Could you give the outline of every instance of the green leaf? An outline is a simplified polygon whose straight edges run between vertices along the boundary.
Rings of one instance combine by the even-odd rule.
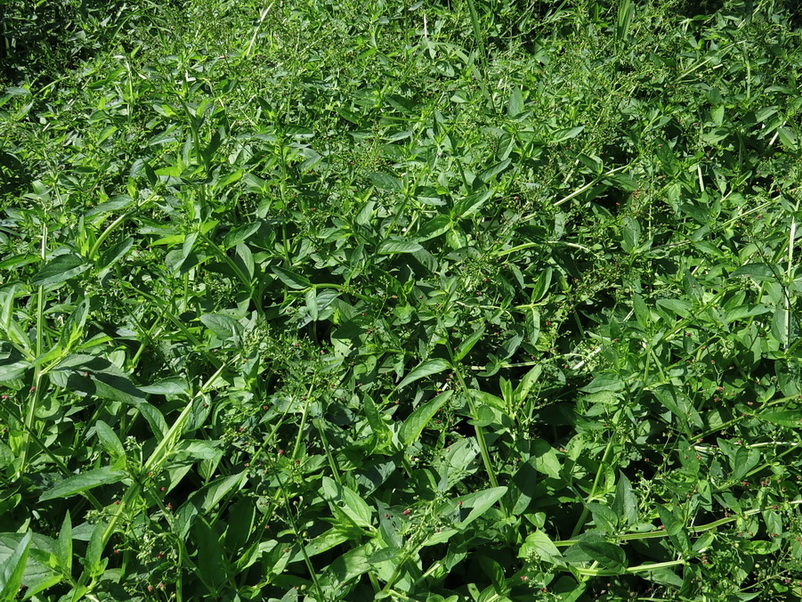
[[[305,298],[307,310],[308,314],[312,321],[317,321],[319,316],[319,310],[317,300],[317,293],[315,289],[311,287],[306,293]]]
[[[677,299],[658,299],[656,303],[658,306],[662,307],[683,318],[689,317],[692,309],[692,304],[686,301]]]
[[[125,450],[119,438],[109,425],[102,420],[98,420],[95,425],[95,429],[97,436],[107,453],[111,456],[112,460],[119,458],[125,458]]]
[[[580,541],[576,544],[583,552],[604,569],[610,571],[619,571],[623,573],[626,566],[626,555],[623,549],[614,544],[597,540],[592,539]]]
[[[787,410],[787,411],[763,412],[757,415],[757,417],[768,422],[782,426],[793,428],[802,428],[802,412],[791,410]]]
[[[188,396],[190,392],[188,383],[183,377],[170,377],[161,380],[149,385],[139,387],[142,392],[155,395],[163,395],[169,397]]]
[[[395,192],[403,190],[403,182],[396,177],[390,174],[378,172],[371,172],[367,174],[368,178],[375,187],[382,190],[393,191]]]
[[[451,220],[449,216],[445,215],[438,215],[427,222],[417,233],[416,241],[423,242],[439,236],[448,231],[451,227]]]
[[[41,269],[39,273],[32,278],[31,283],[36,286],[50,286],[60,284],[69,280],[79,275],[91,267],[83,258],[76,254],[72,253],[66,253],[56,257]]]
[[[85,570],[92,579],[102,575],[109,559],[102,557],[104,546],[103,537],[107,526],[105,522],[99,521],[95,526],[91,534],[84,559]]]
[[[634,525],[639,522],[638,511],[638,501],[631,484],[628,478],[622,473],[620,473],[618,482],[616,486],[615,495],[613,502],[612,507],[615,512],[624,524]]]
[[[534,465],[537,471],[550,477],[555,478],[560,478],[560,464],[556,454],[556,450],[546,441],[542,439],[534,439],[531,444],[531,449],[534,459]]]
[[[11,465],[16,457],[10,447],[4,443],[5,442],[0,441],[0,468],[4,468]]]
[[[728,323],[746,318],[764,314],[772,310],[768,307],[761,305],[752,306],[746,305],[741,305],[728,310],[724,317],[724,321]]]
[[[19,591],[21,586],[27,563],[28,554],[32,537],[32,533],[29,529],[23,537],[15,549],[10,558],[7,559],[0,574],[0,600],[4,601],[12,601],[18,599]]]
[[[734,480],[739,481],[743,478],[754,468],[760,463],[761,457],[759,449],[749,449],[745,447],[739,447],[736,452],[732,462],[732,468],[733,472],[732,477]]]
[[[442,393],[423,405],[415,409],[404,422],[399,431],[399,439],[404,447],[408,446],[417,439],[419,435],[435,414],[448,400],[452,393],[452,389]]]
[[[57,542],[56,551],[56,555],[60,567],[63,573],[68,576],[72,574],[73,550],[73,536],[71,518],[69,510],[67,510],[63,519]]]
[[[624,221],[623,231],[622,248],[626,253],[631,253],[637,250],[640,244],[640,240],[642,232],[640,224],[638,220],[634,218],[629,218]]]
[[[553,274],[553,270],[551,267],[547,267],[539,274],[532,288],[531,297],[530,299],[532,303],[537,303],[545,296],[551,284]]]
[[[192,539],[197,542],[198,549],[197,562],[198,568],[204,576],[203,581],[216,589],[221,587],[230,580],[229,567],[221,540],[220,526],[217,522],[204,516],[200,516],[193,526],[192,533]]]
[[[773,314],[771,329],[772,337],[782,345],[786,347],[790,345],[790,340],[791,312],[784,307],[778,307]]]
[[[674,544],[679,548],[680,552],[684,555],[690,554],[691,546],[684,524],[679,516],[677,512],[671,510],[663,506],[657,505],[657,512],[665,528],[666,533]]]
[[[410,240],[394,239],[383,240],[377,250],[377,254],[413,253],[423,250],[423,247],[418,243]]]
[[[579,390],[585,393],[608,392],[617,392],[623,390],[625,385],[618,374],[612,374],[608,373],[598,375],[587,385]]]
[[[231,341],[237,345],[241,339],[243,328],[239,322],[224,314],[206,314],[200,317],[200,321],[222,341]]]
[[[135,404],[144,401],[145,396],[116,365],[104,358],[85,354],[72,354],[63,359],[49,375],[53,384],[83,394],[111,400]]]
[[[102,215],[113,212],[119,211],[128,207],[134,203],[134,199],[130,196],[126,195],[121,195],[112,198],[108,201],[101,203],[85,212],[85,217],[92,217],[96,215]]]
[[[752,263],[743,266],[737,269],[730,274],[731,277],[749,277],[758,282],[776,281],[779,268],[776,264],[756,263]]]
[[[422,378],[448,370],[451,366],[449,362],[443,359],[431,359],[423,362],[414,369],[398,384],[397,389],[401,389],[406,386]]]
[[[476,213],[495,193],[493,189],[489,189],[471,194],[456,203],[453,210],[453,214],[456,219],[462,219]]]
[[[312,286],[309,280],[297,273],[277,266],[272,266],[271,269],[276,276],[289,287],[295,289],[305,289]]]
[[[511,163],[511,159],[507,158],[495,164],[478,175],[478,179],[486,183],[491,179],[506,169]]]
[[[322,480],[322,486],[321,491],[324,497],[331,506],[340,510],[359,527],[370,528],[372,520],[372,510],[364,500],[353,490],[337,483],[331,478],[324,476]]]
[[[380,448],[391,441],[392,434],[389,428],[384,422],[378,409],[369,395],[365,395],[363,399],[365,410],[365,414],[372,431],[377,438]]]
[[[585,126],[577,126],[575,127],[566,129],[562,129],[555,132],[551,142],[555,144],[577,137],[585,128]]]
[[[40,502],[53,499],[66,498],[100,486],[120,482],[126,475],[126,473],[109,467],[96,468],[67,478],[59,482],[40,496]]]
[[[466,339],[461,342],[456,352],[454,352],[453,361],[458,362],[462,360],[471,350],[475,345],[483,336],[485,332],[485,328],[483,324],[478,329]]]
[[[175,516],[175,531],[179,537],[186,538],[190,529],[198,515],[211,512],[226,495],[233,490],[241,488],[247,481],[247,473],[242,472],[216,479],[207,485],[193,492],[185,503],[180,507]]]
[[[2,341],[0,344],[0,383],[11,382],[21,378],[31,366],[30,362],[26,361],[21,353],[8,342]]]
[[[323,553],[347,541],[352,538],[352,534],[346,529],[335,526],[310,541],[306,544],[306,554],[310,557]],[[301,554],[301,559],[304,557]]]
[[[542,560],[552,563],[556,560],[561,560],[562,556],[559,550],[545,532],[539,530],[529,534],[519,550],[518,558],[529,558],[533,555]]]
[[[638,325],[644,329],[648,328],[652,320],[651,314],[643,298],[640,294],[635,293],[633,296],[633,308]]]
[[[261,227],[261,223],[257,222],[253,222],[234,229],[227,233],[223,240],[222,249],[228,249],[234,247],[251,237]]]
[[[506,494],[509,489],[505,486],[489,488],[460,498],[463,508],[471,508],[467,517],[459,523],[458,528],[463,531],[468,525],[481,516]]]
[[[507,109],[508,116],[513,118],[524,112],[524,101],[522,93],[520,89],[516,87],[512,92],[510,98]]]

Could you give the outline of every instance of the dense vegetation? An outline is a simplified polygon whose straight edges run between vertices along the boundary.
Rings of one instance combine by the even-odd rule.
[[[0,0],[0,541],[0,600],[476,600],[797,600],[802,598],[802,393],[798,307],[802,278],[798,257],[802,21],[789,0],[587,0],[186,0],[180,1]]]

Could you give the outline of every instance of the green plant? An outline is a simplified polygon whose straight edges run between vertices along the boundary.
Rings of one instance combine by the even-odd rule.
[[[679,2],[583,1],[358,2],[217,0],[103,5],[63,2],[30,7],[11,0],[3,40],[49,37],[44,21],[59,12],[65,35],[41,57],[17,52],[0,105],[0,599],[57,600],[533,600],[796,600],[802,593],[799,322],[797,318],[799,183],[799,37],[790,4],[729,0],[708,11]]]

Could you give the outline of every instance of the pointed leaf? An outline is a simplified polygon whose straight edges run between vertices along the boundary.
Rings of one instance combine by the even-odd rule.
[[[112,460],[119,458],[125,458],[125,450],[120,440],[117,435],[108,424],[101,420],[98,420],[95,425],[95,429],[97,436],[107,453],[111,456]]]
[[[295,289],[305,289],[311,286],[311,284],[309,280],[297,273],[277,266],[272,266],[271,269],[276,276],[289,287]]]
[[[425,404],[419,407],[406,419],[399,432],[399,439],[405,448],[417,439],[419,435],[435,414],[446,402],[450,397],[453,391],[449,390],[437,396]]]
[[[467,517],[459,523],[458,528],[461,530],[465,529],[468,525],[481,516],[507,493],[508,488],[505,486],[489,488],[463,497],[461,499],[463,507],[471,509]]]
[[[407,240],[395,239],[390,240],[384,240],[379,246],[377,250],[377,254],[413,253],[423,250],[423,248],[419,243]]]
[[[399,191],[403,190],[403,183],[396,177],[390,174],[377,172],[370,172],[367,177],[376,188],[389,191]]]
[[[83,258],[76,254],[72,253],[66,253],[56,257],[43,267],[38,274],[33,277],[31,284],[38,286],[50,286],[60,284],[69,280],[79,275],[91,267]]]
[[[626,567],[626,555],[623,549],[614,544],[602,541],[593,540],[579,541],[576,545],[594,561],[598,563],[602,568],[611,571],[619,571],[623,572]]]
[[[7,561],[0,575],[0,600],[15,600],[17,598],[27,563],[28,552],[32,536],[32,532],[28,531],[18,545],[11,556]]]
[[[616,486],[615,495],[613,503],[613,509],[618,516],[619,520],[627,524],[634,525],[638,523],[638,501],[631,484],[628,478],[622,473],[620,473],[618,482]]]
[[[109,467],[96,468],[67,478],[61,481],[40,496],[40,502],[53,499],[64,498],[72,496],[102,485],[116,483],[122,480],[127,474],[118,470],[114,470]]]
[[[241,324],[231,317],[224,314],[206,314],[200,317],[200,321],[222,341],[232,340],[236,345],[240,340],[243,328]]]
[[[401,381],[397,387],[399,390],[415,381],[428,376],[442,372],[450,368],[450,363],[443,359],[431,359],[423,362],[414,369]]]
[[[484,334],[485,328],[483,324],[477,330],[461,343],[454,355],[454,362],[458,362],[464,358],[481,338]]]
[[[70,575],[72,570],[73,552],[73,541],[71,517],[68,509],[64,517],[57,541],[56,554],[59,564],[64,574]]]
[[[560,559],[562,555],[559,550],[549,537],[542,531],[536,531],[528,535],[524,543],[520,548],[518,556],[521,558],[526,558],[534,555],[542,560],[549,561],[556,559]]]

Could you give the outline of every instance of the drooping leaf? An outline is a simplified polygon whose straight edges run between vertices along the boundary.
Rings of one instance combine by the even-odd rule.
[[[311,284],[308,279],[293,271],[276,266],[272,266],[271,269],[276,276],[289,287],[297,290],[309,288]]]
[[[126,477],[126,473],[122,471],[113,469],[109,467],[102,467],[77,474],[62,480],[42,494],[39,499],[43,501],[54,499],[66,498],[100,486],[119,482]]]
[[[450,363],[443,359],[437,359],[425,360],[404,377],[397,387],[399,390],[412,383],[418,380],[444,371],[450,369]]]

